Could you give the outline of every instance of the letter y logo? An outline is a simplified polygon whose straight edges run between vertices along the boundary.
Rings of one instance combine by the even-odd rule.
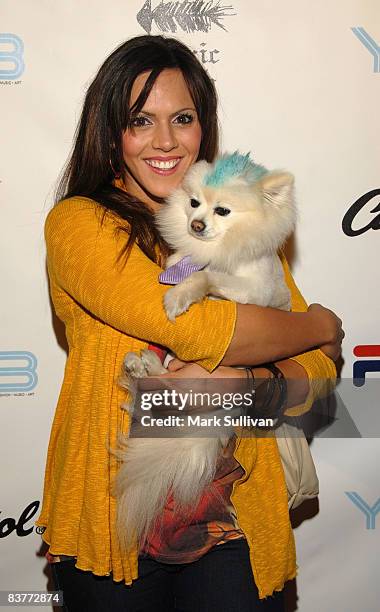
[[[351,29],[355,35],[359,40],[367,49],[370,52],[374,59],[374,72],[380,73],[380,48],[375,41],[366,31],[363,27],[353,27]]]
[[[375,529],[376,525],[375,523],[377,514],[380,512],[380,496],[372,507],[369,506],[358,493],[354,492],[344,492],[348,497],[366,516],[366,529]]]

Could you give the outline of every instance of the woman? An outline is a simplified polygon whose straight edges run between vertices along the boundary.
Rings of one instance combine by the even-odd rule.
[[[46,225],[47,254],[51,296],[58,316],[65,322],[69,351],[64,380],[51,432],[46,469],[43,505],[37,525],[46,527],[43,538],[50,545],[49,556],[69,610],[173,610],[223,610],[283,610],[282,585],[296,574],[294,541],[289,520],[283,472],[275,439],[241,439],[230,458],[237,477],[228,483],[238,523],[230,528],[234,537],[211,547],[192,563],[164,563],[151,555],[123,554],[115,530],[116,502],[111,492],[118,465],[106,448],[116,448],[118,431],[128,432],[129,417],[120,407],[126,396],[116,382],[125,352],[142,350],[149,342],[167,347],[180,358],[172,364],[173,376],[189,378],[202,376],[231,377],[247,375],[229,366],[275,362],[289,381],[287,406],[300,411],[307,410],[326,382],[335,378],[334,360],[339,355],[342,336],[341,321],[330,311],[318,305],[307,308],[292,279],[284,257],[283,266],[292,294],[292,312],[206,299],[170,324],[161,305],[166,288],[157,281],[168,248],[154,229],[154,213],[163,203],[163,199],[180,183],[187,169],[198,159],[213,160],[217,152],[216,94],[211,80],[189,49],[174,39],[143,35],[121,45],[104,63],[87,92],[73,152],[61,185],[59,201],[50,213]],[[265,367],[254,367],[255,377],[273,376]]]

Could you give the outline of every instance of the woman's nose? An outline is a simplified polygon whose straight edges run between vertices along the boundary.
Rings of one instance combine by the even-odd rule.
[[[153,148],[160,149],[165,151],[169,151],[178,146],[177,140],[176,140],[174,128],[169,124],[164,123],[156,126],[154,137],[152,143]]]

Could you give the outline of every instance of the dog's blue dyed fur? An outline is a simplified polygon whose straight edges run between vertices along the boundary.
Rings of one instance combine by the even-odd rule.
[[[204,182],[205,185],[211,187],[221,187],[225,185],[231,180],[240,176],[252,184],[257,181],[269,171],[264,166],[254,163],[250,156],[250,152],[242,156],[237,150],[232,154],[223,155],[216,161],[211,172],[205,175]]]

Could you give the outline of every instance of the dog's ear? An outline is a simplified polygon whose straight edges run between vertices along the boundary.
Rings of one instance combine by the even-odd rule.
[[[270,204],[274,204],[280,206],[284,204],[288,204],[294,200],[294,176],[288,172],[279,170],[275,170],[266,174],[258,181],[258,185],[262,191],[263,196],[265,201]]]

